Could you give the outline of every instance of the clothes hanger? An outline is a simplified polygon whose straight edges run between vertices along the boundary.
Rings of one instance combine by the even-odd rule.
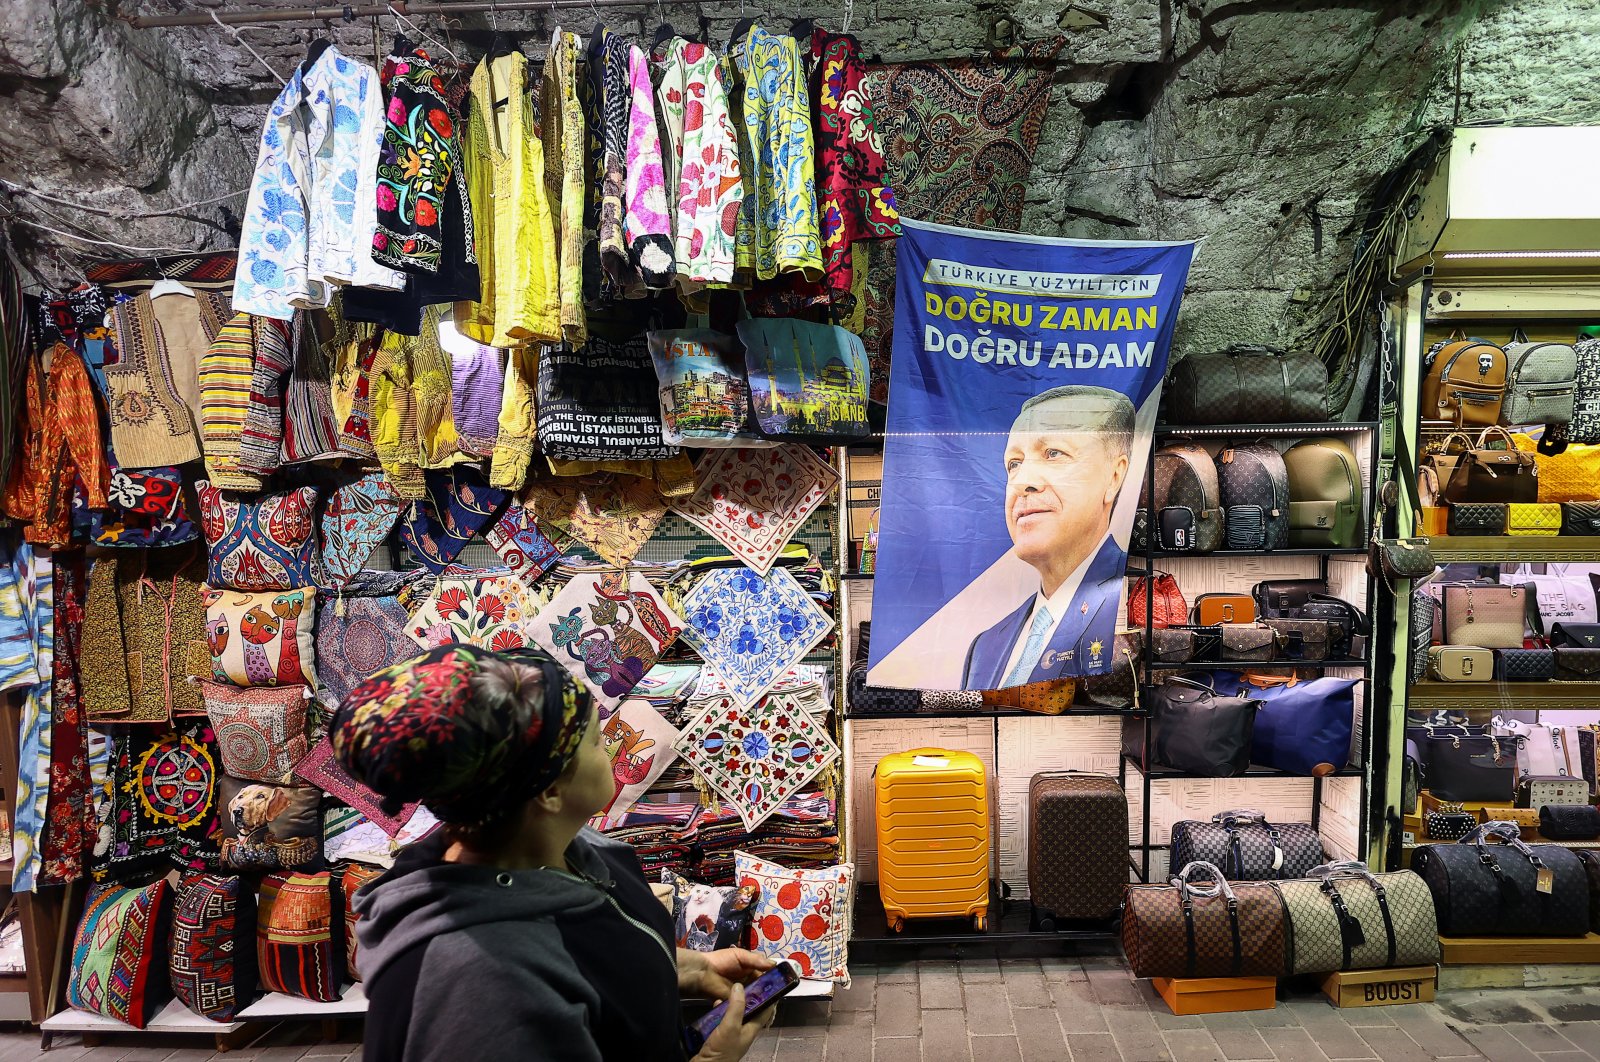
[[[308,49],[306,57],[299,66],[299,71],[302,76],[306,74],[332,45],[332,42],[325,37],[318,37],[312,41]]]
[[[666,19],[664,7],[661,0],[657,0],[656,7],[660,22],[652,38],[651,53],[655,52],[659,47],[677,35],[671,23]]]

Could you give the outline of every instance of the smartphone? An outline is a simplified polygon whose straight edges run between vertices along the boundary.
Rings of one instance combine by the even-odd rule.
[[[796,988],[801,978],[799,965],[792,960],[783,960],[746,987],[744,1021],[748,1022],[757,1014]],[[720,1025],[726,1013],[727,1003],[723,1001],[685,1029],[685,1039],[690,1057],[698,1053],[714,1030]]]

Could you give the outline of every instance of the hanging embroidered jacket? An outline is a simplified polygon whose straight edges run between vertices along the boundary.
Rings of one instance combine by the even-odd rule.
[[[832,34],[820,28],[814,30],[810,44],[813,64],[812,97],[816,143],[816,179],[826,286],[837,296],[848,295],[852,286],[851,246],[857,241],[898,237],[900,232],[894,194],[886,182],[886,168],[875,112],[865,86],[866,71],[857,39],[847,34]]]
[[[75,479],[81,475],[87,504],[94,509],[108,506],[109,468],[105,460],[99,414],[94,397],[94,388],[82,356],[62,342],[51,348],[49,373],[36,357],[26,377],[27,419],[22,459],[7,489],[3,507],[7,515],[26,522],[24,537],[32,544],[60,548],[71,544],[71,512]]]
[[[159,722],[177,715],[204,714],[200,688],[186,680],[189,675],[210,676],[211,669],[201,592],[206,573],[205,552],[180,550],[109,556],[96,561],[90,573],[83,625],[81,670],[85,709],[91,722]]]
[[[797,41],[793,37],[768,33],[759,26],[752,26],[735,48],[733,58],[743,84],[743,123],[752,169],[746,175],[748,190],[739,218],[736,244],[739,268],[753,268],[756,278],[768,281],[781,272],[800,271],[809,281],[820,279],[822,268],[815,186],[815,162],[810,110]]]
[[[571,345],[581,345],[586,337],[583,265],[585,245],[584,216],[587,192],[584,115],[578,92],[577,37],[559,29],[553,36],[542,77],[541,129],[547,198],[558,219],[559,243],[559,301],[563,338]]]
[[[660,289],[671,287],[674,261],[661,146],[648,63],[642,50],[635,46],[630,48],[628,73],[631,96],[627,148],[625,236],[632,265],[646,287]]]
[[[544,192],[544,163],[527,89],[527,59],[519,52],[481,61],[472,76],[470,106],[463,142],[467,183],[472,209],[482,282],[479,301],[458,303],[454,314],[457,330],[477,341],[502,348],[535,339],[558,340],[561,334],[554,230]]]
[[[703,44],[674,37],[666,46],[657,99],[666,141],[666,184],[676,212],[674,227],[675,267],[679,290],[689,293],[707,285],[727,285],[733,282],[736,228],[744,192],[737,135],[730,108],[728,80],[719,55]]]
[[[179,465],[199,459],[199,365],[224,324],[235,315],[226,295],[199,290],[191,295],[170,293],[153,299],[148,293],[117,303],[112,311],[118,360],[102,369],[107,388],[112,447],[120,467],[139,468]]]
[[[421,450],[414,389],[412,357],[415,341],[391,332],[384,334],[374,361],[372,372],[371,432],[378,459],[391,484],[401,497],[409,499],[425,497],[425,484],[421,463]]]
[[[385,126],[378,72],[346,56],[330,44],[307,70],[296,70],[268,111],[242,226],[233,299],[238,310],[288,321],[296,308],[326,308],[336,283],[399,290],[405,276],[379,264],[371,257],[376,229],[378,158]]]
[[[447,190],[458,166],[460,151],[455,110],[443,95],[444,84],[428,55],[400,36],[381,71],[380,83],[387,93],[383,137],[378,166],[377,194],[377,229],[373,239],[373,257],[382,265],[413,272],[437,272],[442,259],[442,218]]]
[[[55,637],[58,648],[53,664],[49,752],[49,778],[37,884],[64,884],[82,877],[84,857],[91,849],[98,832],[90,783],[88,750],[89,736],[83,706],[83,687],[80,671],[85,582],[84,559],[80,551],[64,551],[53,554],[54,615]]]
[[[260,330],[253,367],[246,418],[241,437],[240,464],[246,470],[263,474],[284,465],[339,457],[331,398],[331,372],[315,333],[315,325],[300,312],[287,328],[280,321]]]

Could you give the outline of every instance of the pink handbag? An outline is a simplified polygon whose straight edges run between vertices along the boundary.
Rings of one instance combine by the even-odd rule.
[[[1524,632],[1528,609],[1529,593],[1524,587],[1468,584],[1445,586],[1443,594],[1444,644],[1488,648],[1521,648],[1524,643]]]

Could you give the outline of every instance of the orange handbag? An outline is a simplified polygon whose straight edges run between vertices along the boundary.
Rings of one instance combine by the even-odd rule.
[[[1207,593],[1197,598],[1194,607],[1194,623],[1201,626],[1211,626],[1221,624],[1251,624],[1255,622],[1257,614],[1254,600],[1250,595],[1234,593]]]

